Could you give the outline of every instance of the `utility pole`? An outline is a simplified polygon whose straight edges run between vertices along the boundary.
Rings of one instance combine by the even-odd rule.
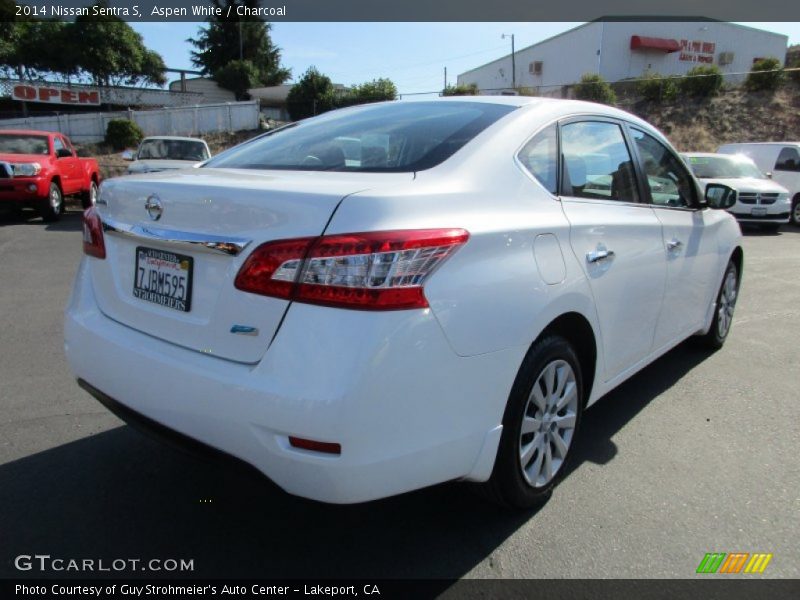
[[[443,90],[446,90],[447,88],[447,68],[445,65],[444,70],[444,85]]]
[[[511,37],[511,51],[512,73],[512,88],[516,93],[516,79],[515,56],[515,38],[514,34],[502,34],[500,39],[504,39],[507,37]]]
[[[242,27],[242,23],[241,18],[238,22],[239,36],[239,58],[241,62],[243,59],[243,46]]]

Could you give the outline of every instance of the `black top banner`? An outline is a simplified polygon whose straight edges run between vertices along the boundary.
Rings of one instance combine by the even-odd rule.
[[[389,1],[385,0],[251,0],[235,2],[204,0],[106,0],[100,4],[95,0],[0,0],[1,19],[10,19],[5,13],[11,8],[13,18],[31,17],[70,20],[78,16],[115,16],[128,21],[203,21],[211,17],[235,20],[255,17],[271,21],[320,22],[499,22],[588,21],[602,19],[657,21],[695,21],[707,19],[725,21],[800,21],[800,3],[783,0],[707,0],[703,3],[692,0],[647,1],[642,0],[505,0],[416,0]]]

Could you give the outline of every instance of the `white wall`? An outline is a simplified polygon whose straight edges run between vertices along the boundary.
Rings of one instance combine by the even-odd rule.
[[[29,129],[62,132],[74,142],[96,143],[104,139],[108,121],[115,119],[132,119],[140,126],[145,135],[195,135],[214,132],[248,130],[259,128],[259,108],[257,100],[235,103],[215,104],[147,111],[131,111],[99,113],[65,114],[57,116],[34,117],[0,120],[0,129]]]
[[[633,35],[702,42],[714,44],[713,57],[713,63],[724,73],[748,72],[752,66],[754,58],[777,57],[783,64],[788,40],[787,36],[726,23],[712,22],[670,22],[658,23],[646,22],[636,23],[611,22],[603,24],[603,44],[601,62],[601,74],[608,81],[639,77],[648,70],[666,75],[683,75],[691,69],[707,63],[681,60],[681,52],[667,53],[656,51],[630,50],[630,42]],[[727,65],[719,65],[719,55],[724,52],[734,52],[734,61]],[[690,51],[689,55],[699,55]]]
[[[516,51],[516,82],[518,87],[539,87],[541,93],[547,93],[547,86],[557,86],[579,80],[582,74],[589,72],[597,72],[598,66],[597,50],[599,49],[601,29],[601,23],[589,23],[575,29],[542,42]],[[459,75],[457,79],[459,84],[476,83],[481,90],[486,90],[512,87],[511,67],[511,57],[509,55],[493,62]],[[529,64],[535,61],[543,61],[542,76],[536,76],[529,73]]]
[[[725,73],[746,72],[751,69],[753,58],[776,57],[784,61],[788,39],[785,35],[719,22],[596,22],[586,24],[532,46],[516,51],[517,87],[539,88],[538,93],[560,95],[560,89],[548,87],[576,83],[584,73],[600,73],[608,82],[638,77],[648,70],[665,74],[684,74],[690,69],[703,63],[680,60],[681,52],[667,54],[660,51],[630,50],[630,44],[632,35],[714,43],[713,62]],[[481,90],[511,88],[511,59],[510,55],[458,75],[458,84],[476,83]],[[542,76],[529,75],[529,64],[534,61],[543,61]],[[721,52],[734,52],[734,62],[724,66],[718,65]],[[486,91],[491,94],[499,91]]]
[[[206,78],[188,78],[185,80],[186,86],[186,91],[190,93],[202,94],[202,103],[213,103],[232,102],[236,100],[235,95],[232,91],[222,88],[213,80]],[[178,92],[182,89],[180,79],[169,83],[169,90]]]

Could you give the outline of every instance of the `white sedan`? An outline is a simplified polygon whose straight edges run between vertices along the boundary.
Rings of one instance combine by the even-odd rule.
[[[127,174],[139,174],[195,167],[211,157],[207,143],[199,138],[175,136],[151,136],[142,140],[136,153],[125,151],[122,156],[126,160],[135,161],[127,168]]]
[[[84,255],[66,313],[66,350],[71,370],[82,386],[123,418],[188,442],[209,446],[252,464],[290,493],[326,502],[353,504],[451,480],[478,481],[501,503],[522,508],[544,501],[563,473],[586,407],[689,336],[721,348],[730,329],[744,261],[738,224],[725,210],[736,200],[733,189],[709,184],[704,196],[693,176],[660,132],[628,113],[592,103],[519,97],[474,97],[374,104],[335,111],[268,133],[219,155],[201,168],[105,181],[95,208],[84,213]]]

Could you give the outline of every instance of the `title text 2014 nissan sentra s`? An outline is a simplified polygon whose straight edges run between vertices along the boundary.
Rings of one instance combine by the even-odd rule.
[[[597,104],[515,97],[478,97],[375,104],[332,112],[262,136],[223,153],[199,169],[111,180],[103,184],[97,206],[84,214],[84,254],[66,316],[66,349],[71,369],[83,386],[120,414],[180,434],[251,463],[288,492],[326,502],[351,503],[383,497],[450,480],[479,481],[501,503],[524,508],[544,500],[562,475],[586,407],[690,335],[720,348],[730,330],[742,269],[739,225],[723,209],[735,202],[735,192],[722,184],[704,190],[661,134],[633,115]]]

